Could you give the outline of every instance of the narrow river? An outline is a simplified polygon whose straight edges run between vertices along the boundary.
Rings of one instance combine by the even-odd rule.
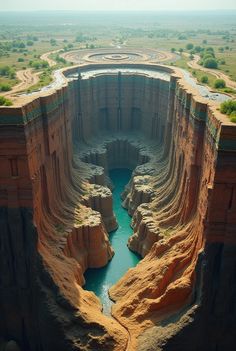
[[[134,267],[139,261],[140,257],[128,249],[127,245],[128,237],[132,234],[132,230],[130,224],[131,219],[126,210],[121,205],[121,200],[120,196],[129,180],[131,176],[131,171],[127,169],[115,169],[110,171],[110,177],[115,187],[113,194],[113,207],[119,226],[117,230],[113,232],[111,232],[109,237],[112,246],[115,252],[113,259],[105,267],[97,269],[88,269],[85,274],[86,283],[84,287],[87,290],[93,291],[100,299],[103,305],[103,310],[106,315],[110,314],[112,302],[109,298],[108,292],[109,288],[119,280],[130,267]]]

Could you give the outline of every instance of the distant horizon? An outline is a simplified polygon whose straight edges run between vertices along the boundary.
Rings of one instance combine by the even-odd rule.
[[[91,12],[142,12],[155,12],[166,11],[170,12],[193,11],[232,11],[236,10],[236,4],[235,0],[224,0],[223,6],[221,0],[200,0],[191,2],[188,0],[169,0],[119,0],[119,2],[107,0],[52,0],[40,0],[40,2],[33,2],[30,0],[10,0],[7,2],[0,2],[0,11],[18,12],[27,11],[75,11],[84,12],[82,11]]]
[[[129,10],[124,9],[114,10],[108,10],[100,9],[102,10],[96,9],[97,10],[79,9],[59,9],[55,10],[51,9],[19,9],[15,10],[9,9],[0,9],[0,12],[51,12],[56,13],[67,12],[71,12],[75,13],[75,12],[102,13],[120,13],[118,12],[127,13],[152,13],[157,12],[155,13],[162,12],[174,13],[176,12],[180,13],[183,12],[187,13],[187,12],[191,13],[196,12],[209,12],[213,13],[225,11],[223,12],[229,12],[233,11],[236,12],[236,8],[229,9],[225,8],[221,9],[174,9],[168,10],[170,9],[163,9],[143,10],[139,9]]]

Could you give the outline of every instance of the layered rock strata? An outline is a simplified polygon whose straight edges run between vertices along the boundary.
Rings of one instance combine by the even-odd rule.
[[[69,81],[68,85],[19,107],[1,108],[0,127],[0,158],[1,166],[0,185],[1,261],[0,306],[3,315],[0,321],[0,334],[5,341],[14,340],[22,349],[42,351],[61,350],[182,350],[231,350],[235,342],[236,308],[235,304],[236,284],[235,276],[236,254],[236,190],[236,128],[216,111],[217,105],[207,103],[179,76],[169,69],[160,67],[171,75],[169,79],[153,78],[144,74],[103,74]],[[108,239],[108,231],[115,229],[117,224],[113,211],[108,170],[117,167],[134,169],[132,178],[123,195],[123,204],[133,217],[132,224],[134,232],[128,243],[130,248],[145,258],[110,289],[110,295],[115,302],[112,311],[115,320],[102,315],[100,302],[93,293],[83,290],[84,279],[83,274],[87,268],[104,266],[114,255]],[[139,65],[146,70],[150,66]]]

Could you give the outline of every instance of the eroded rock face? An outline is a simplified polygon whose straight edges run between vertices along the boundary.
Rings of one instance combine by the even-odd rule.
[[[3,312],[0,321],[0,334],[6,342],[14,339],[21,349],[42,351],[61,350],[141,350],[232,350],[235,343],[236,307],[235,253],[236,203],[235,191],[236,165],[235,159],[236,131],[232,124],[222,122],[216,111],[199,98],[174,74],[169,81],[137,75],[101,75],[87,79],[70,81],[66,87],[18,108],[2,108],[0,120],[0,159],[2,171],[0,177],[1,269],[0,292],[0,308]],[[108,177],[108,170],[116,167],[134,169],[132,178],[123,194],[123,204],[132,216],[133,234],[127,245],[144,259],[109,290],[115,303],[112,310],[114,319],[103,316],[100,302],[93,293],[83,290],[85,270],[90,267],[102,267],[111,259],[114,253],[110,245],[108,232],[116,228],[117,224],[112,208],[111,184]]]

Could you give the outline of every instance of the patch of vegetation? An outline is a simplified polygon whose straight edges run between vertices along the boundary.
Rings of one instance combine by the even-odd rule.
[[[224,80],[222,79],[216,79],[214,85],[215,88],[217,89],[221,89],[226,87],[226,84]]]
[[[226,88],[221,89],[222,92],[232,94],[236,94],[236,90],[233,89],[229,87],[224,87]]]
[[[29,63],[30,67],[31,67],[37,70],[40,69],[47,68],[49,65],[47,61],[41,60],[37,60],[35,61],[30,61]]]
[[[232,114],[230,116],[230,121],[234,123],[236,123],[236,112],[232,112]]]
[[[201,83],[206,84],[209,82],[208,76],[206,75],[205,75],[201,77],[200,80]]]
[[[7,65],[3,65],[5,66],[0,66],[0,76],[7,77],[13,79],[15,78],[15,70],[11,67]]]
[[[0,91],[2,92],[6,92],[11,90],[11,85],[6,83],[0,83]]]
[[[0,96],[0,106],[11,106],[12,105],[12,101],[8,99],[3,96]]]
[[[236,100],[230,100],[223,102],[220,107],[220,109],[221,113],[225,114],[229,116],[231,122],[236,123]]]
[[[64,50],[65,52],[70,50],[73,49],[74,45],[71,43],[68,44],[64,46]]]
[[[67,62],[64,58],[59,56],[59,54],[57,54],[54,58],[57,63],[59,63],[66,64]]]
[[[30,92],[39,90],[43,87],[48,85],[52,82],[52,78],[51,73],[52,75],[52,69],[50,68],[48,68],[41,73],[39,77],[39,81],[34,85],[27,90],[27,92]]]
[[[216,60],[214,58],[210,58],[211,57],[204,59],[203,64],[203,65],[205,68],[216,69],[218,68],[218,64]]]
[[[195,46],[191,43],[188,43],[186,46],[187,51],[188,50],[192,50],[194,47]]]
[[[51,46],[56,46],[57,44],[57,43],[56,39],[52,38],[51,40],[50,38],[50,42]]]

